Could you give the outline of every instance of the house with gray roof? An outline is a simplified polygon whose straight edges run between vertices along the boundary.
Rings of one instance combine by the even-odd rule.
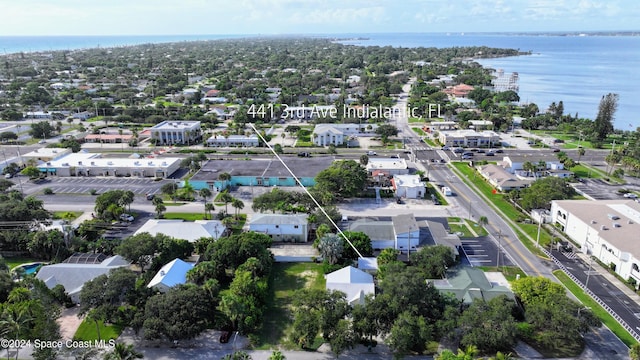
[[[218,220],[202,220],[190,221],[166,219],[150,219],[137,230],[134,235],[146,232],[154,236],[158,234],[162,234],[177,239],[186,240],[190,242],[194,242],[201,238],[212,238],[217,239],[225,234],[227,227]]]
[[[173,287],[187,282],[186,276],[188,271],[192,269],[195,264],[186,262],[178,258],[177,258],[163,266],[152,279],[147,286],[149,288],[153,288],[163,293],[168,291]]]
[[[267,214],[257,213],[252,215],[249,224],[249,230],[266,234],[270,236],[275,242],[307,242],[309,230],[308,227],[308,214]]]
[[[130,262],[118,255],[110,257],[86,257],[87,261],[82,261],[82,254],[74,254],[69,262],[65,262],[43,266],[37,273],[36,278],[43,281],[50,290],[57,285],[62,285],[73,302],[79,303],[79,296],[83,286],[87,282],[101,275],[107,274],[112,270],[121,267],[129,266]],[[105,259],[99,262],[95,262],[100,259]]]
[[[379,221],[371,219],[362,219],[354,221],[349,227],[349,231],[362,232],[369,236],[374,250],[381,250],[387,248],[393,248],[402,251],[406,251],[410,243],[411,249],[415,250],[419,244],[420,234],[420,229],[413,214],[402,214],[392,217],[392,221]]]
[[[452,294],[459,300],[467,304],[472,303],[474,299],[479,299],[487,301],[499,296],[504,295],[510,299],[515,300],[514,294],[506,285],[506,280],[497,282],[490,281],[487,276],[482,270],[471,267],[460,267],[448,271],[445,279],[431,279],[426,281],[432,283],[434,287],[442,293],[447,293]]]

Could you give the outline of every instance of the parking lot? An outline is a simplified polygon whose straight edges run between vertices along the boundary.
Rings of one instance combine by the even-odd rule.
[[[463,251],[461,260],[463,264],[467,264],[473,266],[514,266],[513,262],[503,252],[498,250],[498,247],[489,237],[485,236],[484,237],[472,238],[462,238],[461,240]]]
[[[23,182],[24,193],[31,194],[40,192],[47,187],[57,194],[89,194],[93,189],[98,194],[108,190],[117,189],[131,190],[135,195],[154,194],[159,193],[159,188],[169,180],[156,181],[150,178],[128,178],[74,177],[62,178],[50,177],[41,183]]]

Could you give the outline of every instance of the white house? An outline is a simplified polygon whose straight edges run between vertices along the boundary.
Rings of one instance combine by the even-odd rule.
[[[261,214],[257,213],[252,215],[249,224],[249,230],[266,234],[270,236],[274,241],[283,242],[308,242],[308,214]]]
[[[176,239],[186,240],[190,242],[194,242],[201,238],[212,238],[217,239],[223,235],[227,229],[225,225],[220,220],[197,220],[192,222],[180,220],[160,219],[150,219],[135,232],[134,235],[146,232],[154,236],[158,234],[163,234]]]
[[[554,224],[559,227],[574,241],[582,247],[582,251],[596,257],[603,263],[609,266],[622,278],[626,280],[631,279],[640,285],[640,243],[638,235],[640,231],[640,203],[630,200],[553,200],[551,207],[551,214]]]
[[[112,270],[121,267],[125,267],[131,264],[120,256],[116,255],[108,258],[102,254],[75,254],[63,262],[55,264],[43,266],[37,273],[36,278],[43,281],[50,290],[57,285],[62,285],[73,302],[79,303],[80,299],[80,293],[84,284],[89,281],[101,275],[107,274]]]
[[[186,273],[193,268],[195,264],[186,262],[178,258],[177,258],[163,266],[156,274],[146,287],[156,289],[161,292],[166,292],[171,288],[178,285],[186,283]]]
[[[537,165],[543,162],[545,163],[545,169],[541,167],[537,175],[538,176],[543,176],[545,171],[550,170],[564,170],[563,164],[554,156],[541,154],[534,155],[528,155],[518,156],[516,155],[504,156],[502,161],[498,164],[510,173],[525,177],[534,177],[523,169],[523,165],[528,162]]]
[[[314,129],[312,135],[313,141],[316,146],[327,146],[332,145],[339,146],[344,144],[348,138],[347,136],[346,138],[344,132],[330,124],[318,124]]]
[[[417,199],[424,198],[426,191],[426,184],[422,181],[418,175],[394,175],[392,181],[392,185],[395,191],[396,197],[401,197],[413,199]]]
[[[346,267],[328,274],[325,276],[326,280],[326,289],[329,290],[340,291],[346,294],[346,299],[350,305],[360,304],[363,305],[364,303],[365,296],[369,294],[375,294],[375,287],[372,275],[356,268],[351,266]]]
[[[200,139],[202,134],[200,121],[183,121],[175,120],[173,121],[164,121],[154,126],[150,130],[152,139],[156,139],[159,145],[188,144],[194,144]]]
[[[395,237],[395,248],[403,252],[409,250],[407,249],[415,250],[419,244],[420,234],[420,229],[413,214],[400,214],[392,217],[392,221]]]
[[[527,179],[521,179],[519,178],[502,167],[494,164],[489,164],[487,165],[479,166],[478,169],[479,173],[492,185],[498,190],[503,191],[508,191],[516,189],[521,189],[530,186],[533,180]]]

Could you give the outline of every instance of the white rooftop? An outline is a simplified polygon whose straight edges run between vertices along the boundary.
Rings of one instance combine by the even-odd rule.
[[[172,121],[164,121],[156,125],[151,128],[153,130],[167,130],[186,129],[190,129],[195,128],[200,126],[200,121],[186,121],[174,120]]]
[[[256,213],[251,216],[250,225],[262,224],[279,225],[303,225],[308,223],[308,214],[268,214]]]
[[[101,154],[95,153],[80,152],[78,153],[70,153],[66,155],[48,162],[46,165],[50,167],[62,168],[67,167],[81,167],[88,168],[92,167],[99,168],[133,168],[137,167],[144,168],[152,167],[157,168],[166,168],[177,162],[181,162],[181,158],[147,158],[143,159],[127,158],[102,158]]]
[[[361,305],[364,301],[364,297],[369,294],[375,294],[375,288],[372,275],[351,266],[346,267],[326,275],[326,289],[340,291],[346,294],[346,300],[351,304],[360,303]]]
[[[411,187],[415,187],[419,186],[424,187],[425,183],[421,181],[419,176],[417,175],[394,175],[394,181],[396,185],[396,186]]]
[[[218,239],[225,231],[226,227],[218,220],[198,220],[191,222],[180,220],[156,219],[152,219],[147,221],[144,225],[137,230],[134,235],[141,233],[146,232],[154,236],[159,233],[178,239],[186,240],[192,243],[201,237]]]
[[[407,164],[404,158],[381,158],[373,157],[375,158],[370,158],[366,166],[367,170],[371,171],[379,169],[396,169],[400,170],[408,168]]]
[[[31,158],[49,158],[54,159],[65,155],[71,153],[71,149],[65,148],[51,148],[43,147],[22,155],[22,157]]]

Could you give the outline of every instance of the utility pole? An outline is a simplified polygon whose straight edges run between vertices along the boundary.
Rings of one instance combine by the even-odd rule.
[[[500,263],[501,247],[501,238],[502,234],[501,233],[501,229],[498,229],[498,233],[497,235],[498,239],[498,243],[497,260],[497,269],[501,268],[500,267]]]
[[[538,248],[540,248],[539,242],[540,236],[541,227],[542,223],[542,214],[540,214],[539,223],[537,231],[536,246]]]

